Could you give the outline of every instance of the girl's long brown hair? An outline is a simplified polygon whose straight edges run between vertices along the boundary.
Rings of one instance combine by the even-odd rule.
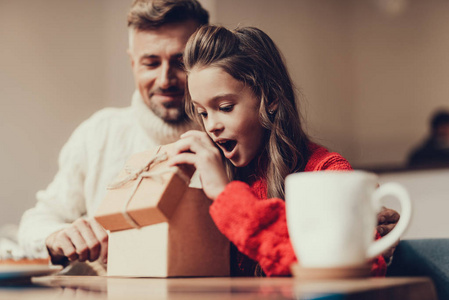
[[[184,54],[184,62],[187,74],[194,68],[212,67],[219,67],[236,79],[252,89],[253,93],[260,99],[259,116],[260,122],[265,131],[265,147],[257,162],[254,174],[262,178],[266,178],[267,184],[267,196],[284,199],[284,184],[285,178],[288,174],[304,170],[309,155],[307,148],[308,138],[301,126],[300,117],[292,82],[279,50],[269,36],[259,29],[251,27],[243,27],[232,31],[220,26],[202,26],[189,39]],[[192,103],[187,86],[186,101],[186,110],[189,116],[202,123]],[[227,168],[231,179],[238,179],[242,177],[238,170],[227,160]]]

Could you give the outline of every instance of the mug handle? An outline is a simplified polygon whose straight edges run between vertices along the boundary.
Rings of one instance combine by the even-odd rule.
[[[398,241],[400,237],[404,232],[408,225],[411,218],[412,207],[410,198],[406,189],[402,186],[396,183],[386,183],[378,188],[373,194],[372,199],[372,203],[375,207],[379,207],[382,198],[388,195],[392,195],[396,197],[399,201],[401,206],[401,215],[399,220],[394,229],[380,239],[376,240],[368,247],[367,252],[367,258],[370,259],[374,258],[378,256],[393,245],[394,243]]]

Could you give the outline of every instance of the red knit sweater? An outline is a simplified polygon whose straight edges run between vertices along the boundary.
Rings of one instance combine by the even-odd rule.
[[[250,186],[244,182],[234,181],[228,184],[223,192],[219,195],[210,208],[210,213],[219,230],[236,246],[239,251],[251,259],[258,262],[267,276],[282,276],[291,275],[290,265],[297,261],[293,248],[290,241],[286,223],[285,202],[279,198],[266,199],[267,189],[265,180],[259,180]],[[336,170],[347,171],[353,170],[348,161],[337,153],[330,153],[324,148],[312,143],[308,146],[311,154],[304,171]],[[386,266],[384,258],[380,255],[373,263],[372,276],[384,276],[386,272]],[[248,264],[239,260],[239,269],[237,273],[243,274],[248,273],[243,270]]]

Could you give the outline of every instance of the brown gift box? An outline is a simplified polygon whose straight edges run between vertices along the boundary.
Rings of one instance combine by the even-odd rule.
[[[177,167],[171,169],[167,167],[165,153],[171,145],[167,145],[154,150],[136,154],[129,159],[124,170],[119,175],[116,182],[112,184],[95,217],[100,224],[109,231],[108,262],[108,276],[148,277],[213,276],[229,276],[229,241],[218,231],[209,214],[209,207],[211,202],[200,188],[188,187],[188,182],[194,170],[186,166],[181,169]]]
[[[171,145],[167,145],[153,150],[140,153],[133,155],[126,163],[125,167],[118,176],[115,182],[108,187],[108,191],[96,214],[95,219],[105,228],[111,231],[115,231],[150,225],[167,221],[171,217],[186,189],[195,168],[188,166],[181,168],[175,167],[169,168],[166,163],[167,158],[166,151]]]

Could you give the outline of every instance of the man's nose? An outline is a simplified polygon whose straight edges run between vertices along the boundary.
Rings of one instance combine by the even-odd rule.
[[[159,82],[159,86],[161,89],[165,89],[175,84],[176,82],[176,75],[174,69],[168,64],[162,64],[161,69],[158,80]]]

